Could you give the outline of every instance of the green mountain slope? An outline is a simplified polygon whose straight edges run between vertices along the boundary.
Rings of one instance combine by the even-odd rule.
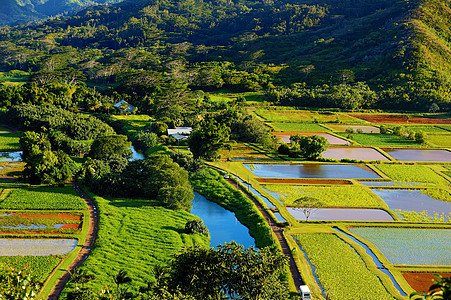
[[[191,89],[211,90],[222,87],[244,90],[269,89],[268,96],[271,100],[291,105],[314,106],[331,106],[330,97],[347,97],[346,93],[365,96],[361,104],[342,107],[357,107],[366,106],[387,108],[427,110],[433,102],[446,110],[450,105],[451,67],[449,42],[451,35],[451,9],[447,0],[272,0],[255,1],[239,0],[234,1],[216,0],[207,1],[149,0],[130,0],[118,4],[105,6],[92,6],[69,18],[49,20],[45,23],[11,29],[0,34],[0,69],[17,68],[35,71],[50,69],[72,67],[83,71],[88,81],[113,83],[124,89],[124,82],[129,82],[128,74],[145,71],[157,74],[173,74]],[[32,45],[23,42],[24,32],[36,42]]]
[[[86,6],[109,3],[116,3],[123,0],[3,0],[0,10],[0,25],[11,25],[40,20],[53,16],[72,13]]]

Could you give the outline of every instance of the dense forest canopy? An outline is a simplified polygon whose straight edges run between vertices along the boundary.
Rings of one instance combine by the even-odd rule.
[[[451,10],[447,1],[367,0],[306,0],[222,1],[130,0],[118,4],[92,6],[71,17],[50,19],[42,23],[0,28],[0,70],[28,79],[28,83],[21,87],[2,87],[0,91],[0,106],[7,107],[22,102],[35,104],[41,99],[66,108],[82,104],[90,109],[109,106],[115,101],[123,99],[137,107],[139,111],[172,118],[194,109],[193,91],[212,91],[222,89],[237,91],[263,91],[269,100],[277,104],[312,107],[408,109],[427,111],[434,102],[443,110],[449,109],[450,98],[449,23]]]

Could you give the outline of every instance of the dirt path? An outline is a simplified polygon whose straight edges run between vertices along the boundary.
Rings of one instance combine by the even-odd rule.
[[[299,289],[299,286],[303,284],[299,271],[296,265],[292,255],[291,251],[285,238],[283,235],[283,227],[278,226],[260,203],[243,187],[239,185],[237,186],[235,182],[230,179],[226,179],[232,186],[240,190],[250,199],[251,199],[258,209],[262,214],[268,223],[271,229],[274,233],[278,240],[281,246],[283,252],[289,259],[289,268],[291,273],[297,290]]]
[[[94,244],[95,240],[97,236],[98,228],[98,222],[97,211],[94,203],[92,199],[85,193],[80,189],[76,181],[74,181],[73,186],[75,190],[85,201],[88,206],[90,215],[89,220],[89,226],[87,238],[85,242],[77,256],[66,271],[65,271],[64,275],[60,278],[48,297],[49,300],[57,300],[65,286],[70,278],[69,269],[72,273],[73,270],[82,265],[82,264],[88,256]]]

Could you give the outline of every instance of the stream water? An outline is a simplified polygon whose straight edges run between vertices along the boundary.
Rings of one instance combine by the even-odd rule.
[[[215,203],[206,199],[205,197],[195,192],[195,196],[192,202],[193,206],[191,213],[201,218],[208,229],[210,233],[210,245],[214,247],[220,244],[228,243],[233,240],[238,244],[240,244],[247,248],[251,246],[255,246],[255,241],[249,234],[248,228],[241,224],[236,218],[233,212],[227,210]]]

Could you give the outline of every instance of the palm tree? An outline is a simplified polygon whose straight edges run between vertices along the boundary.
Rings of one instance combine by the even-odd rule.
[[[77,291],[79,289],[78,284],[81,284],[83,289],[84,282],[85,283],[86,283],[95,279],[95,276],[91,274],[87,274],[87,273],[85,270],[78,268],[71,272],[69,271],[71,278],[71,280],[75,283]]]
[[[126,270],[122,269],[121,269],[115,277],[114,275],[114,281],[117,286],[116,293],[118,295],[118,299],[122,299],[121,298],[126,291],[126,289],[120,289],[120,285],[126,284],[131,282],[132,280],[128,275]]]

